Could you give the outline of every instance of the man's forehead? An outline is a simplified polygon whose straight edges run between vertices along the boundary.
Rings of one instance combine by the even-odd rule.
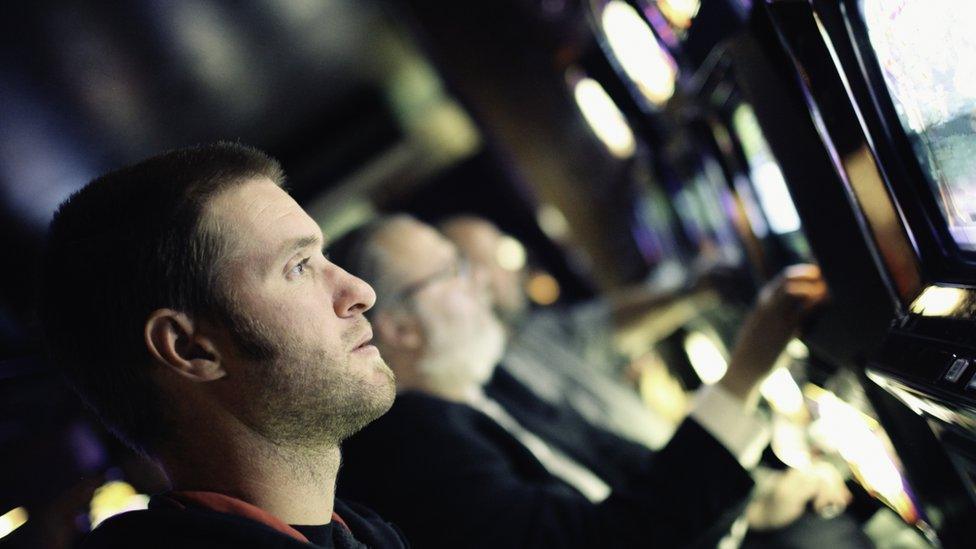
[[[493,258],[499,240],[503,235],[494,225],[486,221],[478,220],[462,220],[448,226],[445,233],[460,249],[464,253],[474,259]]]
[[[382,244],[393,250],[399,255],[425,254],[433,249],[440,249],[450,244],[436,229],[425,223],[414,220],[399,220],[390,224],[386,228],[379,236]]]
[[[477,219],[465,220],[457,224],[454,229],[467,238],[476,239],[487,239],[496,238],[501,235],[500,230],[493,224],[485,220]]]
[[[243,246],[271,253],[274,247],[284,241],[311,236],[321,237],[317,223],[282,189],[268,178],[257,178],[256,179],[234,186],[216,197],[211,203],[211,212],[226,238],[237,246]]]
[[[379,236],[379,242],[390,258],[394,260],[399,268],[397,270],[409,273],[420,271],[431,267],[436,268],[445,259],[449,259],[456,254],[454,245],[440,234],[436,229],[424,223],[412,220],[392,224]]]
[[[213,213],[225,218],[250,219],[258,219],[262,216],[284,210],[297,205],[290,196],[270,179],[263,177],[257,177],[234,185],[230,185],[211,200],[210,207]]]

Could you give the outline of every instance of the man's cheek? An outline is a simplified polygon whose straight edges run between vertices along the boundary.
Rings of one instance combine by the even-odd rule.
[[[479,315],[481,306],[477,300],[467,296],[455,296],[447,305],[447,313],[451,318],[464,319]]]

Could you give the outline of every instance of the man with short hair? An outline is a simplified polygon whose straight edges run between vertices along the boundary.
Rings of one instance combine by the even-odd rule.
[[[370,312],[378,347],[397,377],[398,398],[390,412],[349,440],[344,449],[347,460],[337,485],[340,493],[368,503],[396,521],[416,544],[426,547],[675,547],[715,538],[728,529],[753,485],[746,469],[755,465],[767,440],[761,421],[753,416],[759,384],[794,331],[802,314],[824,299],[827,290],[814,267],[789,272],[767,289],[746,323],[729,368],[738,374],[700,395],[695,409],[663,450],[614,453],[609,446],[601,457],[627,473],[626,482],[609,483],[562,449],[543,440],[483,392],[504,349],[504,330],[493,314],[482,285],[472,278],[455,246],[433,228],[403,215],[379,220],[340,239],[331,250],[337,261],[376,286],[379,306]]]
[[[44,272],[42,317],[54,358],[80,393],[115,433],[132,447],[157,459],[172,483],[172,491],[152,498],[149,510],[127,513],[104,522],[87,540],[88,547],[308,547],[310,542],[323,547],[403,547],[399,532],[370,511],[333,499],[342,441],[390,408],[394,395],[393,375],[371,343],[371,327],[362,314],[375,303],[371,287],[330,262],[323,254],[324,238],[316,222],[282,189],[283,175],[278,163],[261,152],[239,144],[220,143],[168,152],[95,179],[61,205],[52,222]]]

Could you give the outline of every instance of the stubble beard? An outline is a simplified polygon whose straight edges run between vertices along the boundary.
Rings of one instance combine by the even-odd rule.
[[[347,352],[333,353],[319,345],[309,345],[290,334],[274,338],[269,327],[236,312],[232,315],[231,331],[238,347],[249,363],[242,371],[249,378],[243,385],[248,388],[250,402],[243,403],[251,410],[249,425],[264,437],[279,445],[311,448],[338,445],[384,413],[391,407],[395,393],[395,382],[393,374],[380,356],[368,364],[352,366]],[[370,382],[374,369],[379,369],[388,378],[382,383]],[[352,347],[343,334],[342,349]],[[347,337],[356,337],[351,330]]]

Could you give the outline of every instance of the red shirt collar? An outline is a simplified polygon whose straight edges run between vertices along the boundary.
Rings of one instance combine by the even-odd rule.
[[[239,499],[215,492],[199,491],[173,491],[156,497],[164,499],[180,508],[193,507],[200,507],[220,512],[241,516],[263,524],[277,531],[300,541],[308,543],[309,541],[303,534],[280,519],[258,507]],[[336,522],[348,529],[348,525],[337,513],[333,512],[332,521]]]

